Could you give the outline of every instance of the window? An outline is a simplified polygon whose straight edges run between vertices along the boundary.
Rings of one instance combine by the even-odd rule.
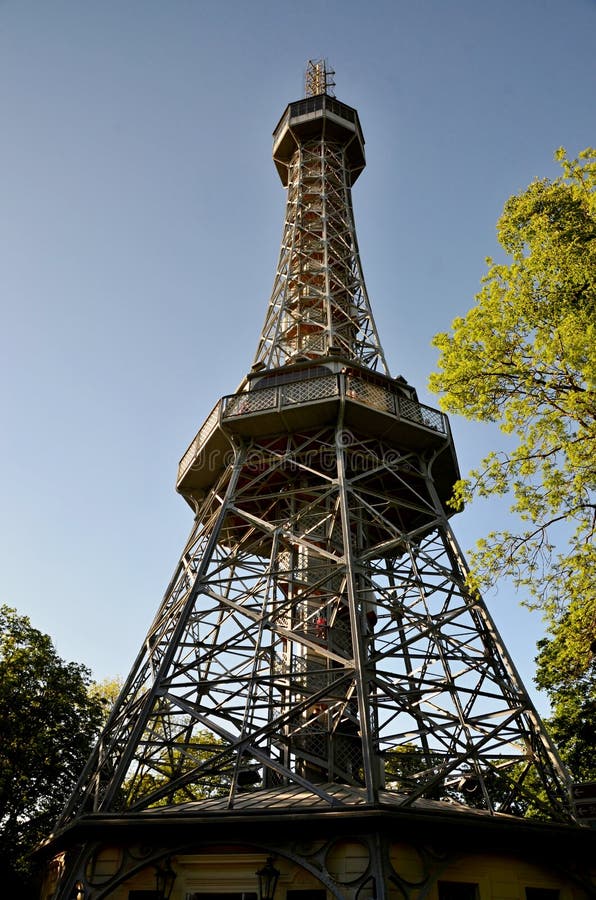
[[[559,900],[559,890],[557,889],[536,887],[525,887],[525,894],[526,900]]]
[[[478,888],[477,883],[449,881],[438,881],[438,894],[439,900],[477,900],[478,896]]]

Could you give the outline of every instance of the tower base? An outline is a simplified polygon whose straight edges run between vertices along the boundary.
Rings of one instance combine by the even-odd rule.
[[[373,805],[364,802],[364,792],[344,785],[327,785],[342,807],[313,806],[312,797],[299,789],[262,791],[239,800],[234,810],[224,809],[222,801],[216,800],[117,816],[89,814],[54,839],[45,852],[55,853],[41,896],[42,900],[78,897],[87,900],[157,900],[155,869],[171,868],[176,875],[170,900],[260,900],[257,872],[269,863],[280,873],[273,900],[399,900],[424,897],[433,900],[475,900],[498,897],[525,900],[585,900],[596,895],[596,831],[464,810],[453,804],[418,799],[411,808],[398,807],[388,797]]]

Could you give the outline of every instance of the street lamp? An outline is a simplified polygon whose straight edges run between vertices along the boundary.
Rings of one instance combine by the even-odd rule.
[[[170,900],[171,895],[176,877],[176,872],[172,869],[169,857],[165,862],[165,864],[162,868],[159,864],[155,866],[155,876],[156,892],[160,900]]]
[[[259,890],[259,900],[274,900],[275,892],[280,873],[273,865],[273,858],[269,856],[264,867],[256,872],[258,878]]]

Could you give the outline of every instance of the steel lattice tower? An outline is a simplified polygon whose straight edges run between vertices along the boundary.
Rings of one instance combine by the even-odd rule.
[[[327,71],[319,64],[310,67],[308,96],[288,106],[274,132],[274,161],[288,195],[280,255],[270,301],[252,369],[237,391],[217,402],[180,462],[177,488],[197,515],[188,542],[109,721],[57,828],[60,835],[94,814],[126,822],[154,810],[239,810],[271,804],[278,810],[300,803],[337,812],[378,806],[414,809],[425,801],[454,810],[521,818],[532,812],[562,823],[571,819],[566,775],[482,599],[466,587],[466,565],[451,529],[448,502],[458,469],[448,421],[442,413],[419,403],[414,387],[388,372],[365,287],[354,225],[351,188],[365,165],[364,142],[357,112],[332,96]],[[85,868],[85,844],[59,896],[65,897]],[[383,860],[373,862],[377,896],[383,897]]]

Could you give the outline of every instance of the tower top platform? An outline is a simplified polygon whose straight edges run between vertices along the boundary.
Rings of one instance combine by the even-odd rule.
[[[346,145],[347,163],[352,185],[366,165],[364,149],[364,139],[357,111],[333,97],[325,93],[289,103],[273,133],[273,158],[282,183],[287,187],[289,175],[289,162],[301,143],[319,138]]]

